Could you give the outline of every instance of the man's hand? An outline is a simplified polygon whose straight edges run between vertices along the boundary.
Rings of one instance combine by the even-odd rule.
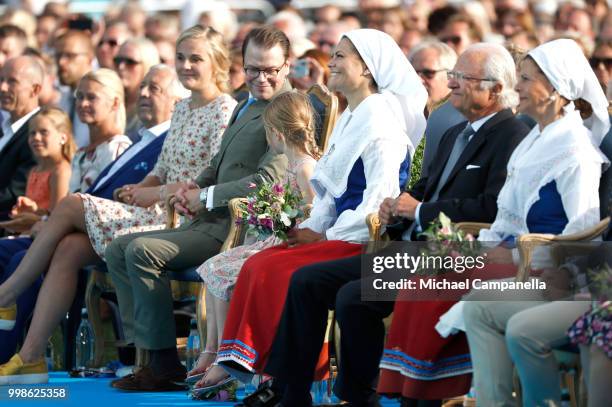
[[[398,216],[414,220],[416,216],[416,208],[421,202],[413,197],[408,193],[403,193],[395,200],[395,204],[392,210],[393,216]]]
[[[382,226],[395,223],[394,220],[393,209],[395,205],[395,198],[385,198],[381,204],[379,208],[378,215]]]
[[[193,218],[197,212],[204,208],[204,206],[200,200],[200,189],[198,185],[192,182],[178,189],[174,196],[171,200],[170,203],[180,215],[184,215],[190,218]]]
[[[288,232],[288,239],[287,243],[290,245],[295,245],[311,243],[319,241],[325,240],[325,236],[323,234],[315,232],[308,228],[301,229],[297,228],[294,228]]]

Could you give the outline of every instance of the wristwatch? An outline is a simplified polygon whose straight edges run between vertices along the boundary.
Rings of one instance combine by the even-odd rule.
[[[207,202],[208,188],[204,188],[200,191],[199,198],[201,203],[202,203],[205,207]]]

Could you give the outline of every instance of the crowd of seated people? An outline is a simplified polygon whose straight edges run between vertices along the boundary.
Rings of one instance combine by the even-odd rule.
[[[490,223],[478,233],[489,263],[480,272],[495,280],[515,278],[520,261],[519,236],[531,233],[567,236],[595,227],[608,213],[610,139],[609,96],[612,92],[612,13],[606,2],[489,1],[485,2],[416,1],[388,8],[384,1],[368,0],[351,12],[332,5],[304,12],[282,2],[268,19],[238,23],[237,14],[220,1],[213,11],[189,1],[181,13],[148,13],[135,1],[97,18],[70,13],[65,4],[50,2],[39,10],[26,1],[22,8],[2,10],[0,22],[0,385],[45,383],[50,379],[44,351],[52,334],[81,293],[77,288],[80,275],[103,262],[116,295],[124,342],[148,356],[131,373],[110,383],[114,389],[126,391],[174,391],[190,385],[193,398],[234,400],[237,383],[261,377],[259,388],[240,402],[244,406],[312,406],[312,383],[334,376],[336,397],[355,406],[378,406],[382,395],[401,399],[402,406],[441,406],[448,399],[470,394],[479,406],[512,406],[519,392],[524,406],[561,405],[562,385],[553,349],[564,344],[579,344],[589,406],[606,405],[606,391],[612,383],[610,299],[573,301],[570,295],[552,299],[539,291],[520,301],[496,291],[462,291],[456,299],[409,301],[414,292],[398,291],[396,301],[368,301],[363,290],[373,279],[361,266],[372,226],[366,220],[374,213],[391,241],[418,242],[443,213],[453,222]],[[309,207],[283,240],[277,235],[255,241],[244,238],[238,246],[220,254],[231,227],[230,202],[274,182],[289,185],[301,198],[300,209]],[[187,273],[195,267],[205,289],[206,341],[191,371],[186,370],[179,353],[170,273]],[[313,86],[328,87],[341,103],[325,149],[319,143],[321,119],[305,92]],[[337,372],[330,371],[327,337],[330,309],[341,332]],[[532,277],[543,280],[563,275],[573,286],[585,280],[571,263]],[[167,206],[181,216],[178,227],[168,228]],[[608,258],[604,245],[586,260]],[[514,388],[513,371],[522,389]],[[462,278],[478,276],[470,269]]]

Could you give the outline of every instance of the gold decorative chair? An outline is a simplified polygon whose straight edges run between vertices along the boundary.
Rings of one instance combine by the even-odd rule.
[[[317,114],[315,119],[316,125],[316,133],[317,143],[322,152],[326,150],[328,141],[338,116],[338,98],[324,85],[315,84],[308,89],[307,94],[308,95],[312,106]]]

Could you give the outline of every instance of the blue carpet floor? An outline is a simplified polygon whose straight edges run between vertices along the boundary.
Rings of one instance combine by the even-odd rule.
[[[109,386],[111,379],[71,378],[64,372],[52,372],[49,385],[13,386],[0,386],[0,406],[13,406],[18,407],[50,405],[52,406],[107,407],[134,406],[189,406],[218,407],[233,406],[236,402],[207,402],[191,400],[185,392],[149,393],[132,393],[116,391]],[[43,399],[17,399],[9,397],[9,390],[24,389],[34,389],[38,387],[47,389],[52,388],[67,389],[67,398],[63,400]],[[384,399],[382,403],[384,407],[396,407],[400,404],[392,400]],[[242,396],[241,390],[237,396]]]

